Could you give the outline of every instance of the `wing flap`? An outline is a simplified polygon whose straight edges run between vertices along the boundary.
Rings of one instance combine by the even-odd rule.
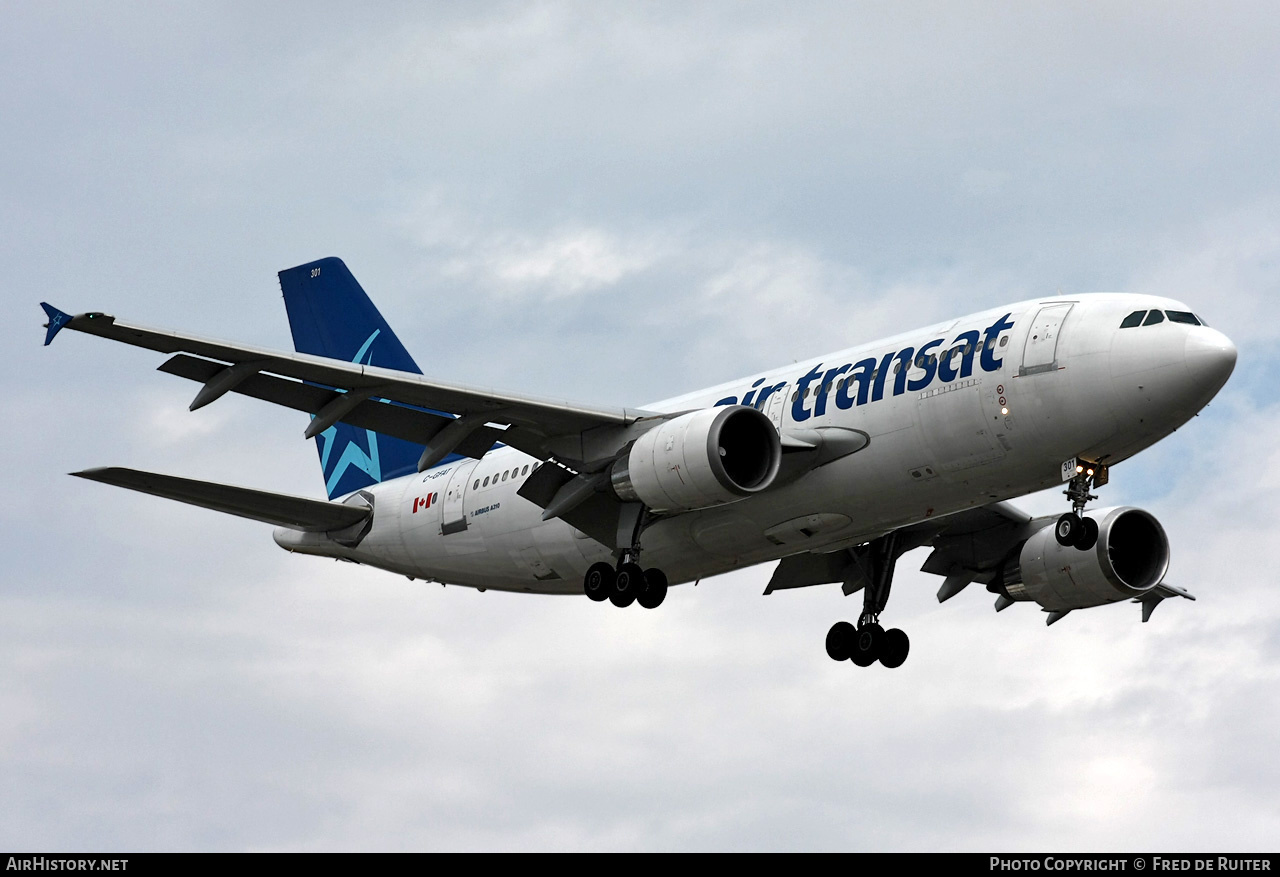
[[[766,596],[776,591],[840,582],[844,581],[852,563],[852,554],[848,549],[834,552],[822,553],[807,552],[784,557],[777,566],[764,592]]]
[[[451,418],[401,406],[368,399],[342,416],[342,422],[420,444],[451,422]],[[241,382],[232,392],[248,396],[311,414],[316,414],[335,398],[335,391],[329,388],[259,373]],[[226,366],[214,362],[181,354],[166,361],[158,370],[195,381],[207,382]]]
[[[366,519],[372,510],[367,507],[341,504],[119,467],[105,467],[70,473],[75,476],[262,522],[309,532],[330,532],[353,526]]]
[[[453,418],[372,397],[361,402],[341,415],[341,422],[389,436],[420,444],[424,443],[452,422]],[[239,382],[232,392],[248,396],[314,415],[318,414],[341,394],[329,388],[259,373]],[[178,353],[158,368],[162,372],[200,382],[208,382],[226,368],[222,364]],[[479,459],[497,442],[504,439],[504,431],[489,427],[481,427],[469,433],[456,449],[459,454]]]
[[[946,600],[972,581],[989,582],[1012,546],[1020,539],[1033,518],[1008,502],[997,502],[900,528],[897,555],[924,545],[934,548],[922,567],[922,571],[949,577],[938,597]],[[777,567],[764,593],[841,582],[847,595],[866,585],[866,574],[858,562],[862,546],[847,549],[823,552],[804,552],[784,557]]]

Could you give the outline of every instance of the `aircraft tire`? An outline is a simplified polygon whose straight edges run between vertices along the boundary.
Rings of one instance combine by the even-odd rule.
[[[887,668],[895,668],[901,666],[905,661],[909,652],[909,639],[903,630],[895,628],[885,632],[879,655],[880,663]]]
[[[852,656],[854,638],[856,637],[856,629],[849,622],[841,621],[835,623],[830,629],[826,637],[825,645],[827,654],[832,660],[839,661],[847,660]]]
[[[637,601],[644,609],[655,609],[664,601],[668,588],[668,581],[666,576],[660,569],[652,568],[644,571],[643,576],[644,585],[637,597]]]
[[[1055,525],[1055,537],[1059,544],[1065,547],[1074,545],[1079,537],[1084,525],[1081,517],[1073,512],[1069,512],[1062,515]]]
[[[624,608],[632,604],[644,587],[644,574],[642,569],[634,563],[624,563],[619,568],[615,577],[613,590],[609,598],[612,604],[620,608]]]
[[[609,598],[614,586],[615,572],[610,564],[602,562],[597,562],[590,567],[584,577],[584,592],[593,602],[601,602]]]
[[[1096,520],[1091,518],[1082,518],[1082,524],[1080,532],[1075,542],[1073,543],[1076,548],[1083,551],[1087,551],[1091,549],[1096,545],[1099,535],[1099,526]]]
[[[877,660],[882,649],[885,632],[881,626],[873,622],[857,629],[851,652],[850,659],[855,665],[862,667],[869,666]]]

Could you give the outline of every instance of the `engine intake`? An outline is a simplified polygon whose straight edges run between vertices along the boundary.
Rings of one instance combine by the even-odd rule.
[[[1014,600],[1033,600],[1046,609],[1060,611],[1102,605],[1140,596],[1161,582],[1169,567],[1170,555],[1168,538],[1158,520],[1146,511],[1131,507],[1117,507],[1086,513],[1099,524],[1099,536],[1095,547],[1086,551],[1059,544],[1054,536],[1053,519],[1046,519],[1043,527],[1027,540],[1005,566],[1002,585],[1005,595]]]
[[[656,510],[691,510],[732,502],[767,489],[774,481],[782,459],[779,435],[768,417],[750,406],[735,405],[699,410],[665,421],[637,439],[627,454],[611,464],[610,479],[614,493],[625,502],[639,501]]]

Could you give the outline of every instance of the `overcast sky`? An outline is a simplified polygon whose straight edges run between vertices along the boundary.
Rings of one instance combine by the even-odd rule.
[[[1280,606],[1273,563],[1280,540],[1280,400],[1274,387],[1280,282],[1280,14],[1273,3],[729,4],[381,4],[357,15],[352,4],[0,4],[0,398],[14,468],[0,490],[0,847],[46,850],[393,849],[1274,850],[1280,831]],[[861,609],[834,586],[761,596],[772,564],[673,590],[659,612],[416,583],[385,573],[280,552],[265,526],[65,477],[93,465],[123,465],[322,497],[322,477],[298,414],[237,397],[188,414],[193,385],[153,371],[164,357],[68,332],[44,350],[40,302],[285,349],[291,344],[275,271],[328,254],[343,257],[431,377],[632,406],[982,308],[1057,291],[1129,290],[1178,296],[1239,344],[1237,374],[1202,416],[1114,473],[1102,500],[1144,505],[1174,540],[1170,580],[1200,597],[1163,604],[1146,626],[1131,603],[1076,613],[1052,628],[1026,604],[996,615],[980,587],[939,607],[920,552],[903,558],[886,619],[911,634],[912,656],[898,671],[831,663],[821,646],[828,625]],[[1064,503],[1052,492],[1023,502],[1046,514]]]

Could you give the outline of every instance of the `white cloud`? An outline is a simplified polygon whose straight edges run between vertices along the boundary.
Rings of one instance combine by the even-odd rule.
[[[482,241],[468,254],[446,260],[441,269],[446,276],[463,277],[481,285],[493,287],[498,295],[523,297],[533,294],[541,298],[553,299],[594,292],[611,286],[623,279],[652,265],[659,256],[660,248],[652,243],[623,240],[599,229],[558,230],[540,239],[510,235],[502,235]]]
[[[1275,303],[1280,297],[1280,220],[1274,210],[1252,207],[1195,223],[1183,234],[1165,243],[1134,280],[1133,291],[1171,296],[1203,310],[1204,318],[1238,342],[1262,345],[1280,338],[1280,322],[1275,317]]]

